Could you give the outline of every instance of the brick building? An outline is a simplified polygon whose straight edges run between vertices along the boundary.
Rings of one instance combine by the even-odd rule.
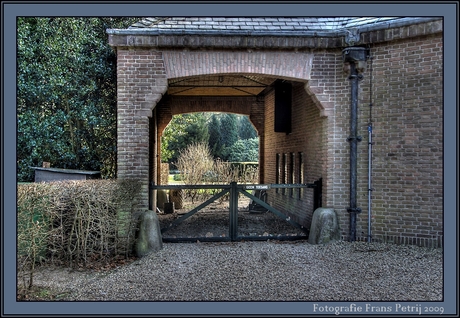
[[[337,212],[343,239],[367,240],[370,222],[373,240],[439,246],[443,242],[443,20],[433,18],[179,18],[146,18],[126,30],[108,30],[110,45],[116,49],[118,61],[118,178],[137,178],[143,181],[140,208],[148,208],[149,200],[148,182],[160,183],[160,136],[174,114],[199,111],[228,112],[247,115],[259,133],[260,183],[311,183],[322,179],[322,207],[332,207]],[[295,221],[308,227],[313,213],[312,191],[295,192],[269,190],[268,201],[281,210],[286,210]]]

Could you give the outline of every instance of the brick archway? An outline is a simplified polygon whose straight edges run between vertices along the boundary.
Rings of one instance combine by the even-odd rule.
[[[307,52],[293,52],[279,51],[267,52],[259,50],[235,51],[193,51],[186,50],[182,51],[163,51],[163,56],[166,75],[167,79],[182,78],[192,76],[236,74],[261,75],[290,80],[305,82],[305,90],[315,101],[316,106],[320,109],[322,116],[327,116],[332,112],[333,106],[333,101],[330,94],[325,91],[323,82],[319,78],[312,80],[311,76],[315,54]],[[320,61],[315,67],[324,65]]]
[[[312,78],[317,72],[322,73],[321,67],[325,63],[330,63],[330,58],[320,57],[319,62],[313,65],[316,55],[308,52],[270,51],[255,50],[235,51],[207,51],[169,50],[118,48],[118,178],[136,178],[142,180],[141,207],[146,207],[155,203],[155,199],[143,194],[148,192],[148,182],[158,182],[160,162],[159,153],[159,137],[174,114],[196,111],[223,111],[248,115],[259,134],[261,159],[263,162],[265,142],[264,101],[256,96],[249,97],[213,96],[189,96],[185,97],[168,95],[169,81],[193,77],[203,77],[216,75],[263,76],[274,80],[279,79],[303,84],[304,89],[314,102],[322,117],[329,115],[328,108],[333,108],[333,103],[324,88],[326,81],[334,82],[334,77]],[[332,54],[332,61],[336,60],[336,55]]]
[[[284,134],[273,130],[275,93],[269,90],[260,95],[264,101],[264,115],[254,113],[252,106],[248,114],[259,131],[263,131],[265,137],[267,181],[276,183],[276,171],[290,171],[290,179],[312,182],[320,176],[323,180],[323,204],[338,210],[341,226],[347,229],[347,186],[349,174],[348,141],[350,91],[348,78],[344,71],[342,49],[352,46],[373,47],[375,74],[378,78],[375,83],[381,105],[379,117],[375,116],[381,125],[380,136],[392,136],[391,127],[418,125],[411,117],[404,124],[398,121],[399,117],[388,113],[394,108],[415,114],[431,107],[437,112],[442,102],[439,76],[442,63],[442,18],[403,18],[390,26],[384,22],[371,27],[361,26],[351,32],[346,28],[317,33],[310,30],[311,19],[305,18],[286,19],[262,18],[233,19],[229,18],[166,18],[162,19],[147,19],[141,25],[127,30],[109,30],[109,44],[117,50],[118,59],[118,178],[139,178],[143,185],[139,209],[148,207],[148,182],[157,178],[158,134],[177,110],[173,107],[184,107],[209,110],[227,105],[237,108],[236,94],[213,96],[214,104],[206,100],[211,97],[205,94],[187,95],[189,106],[174,96],[174,105],[167,111],[162,108],[172,94],[171,88],[176,80],[236,75],[244,75],[284,80],[294,84],[292,98],[295,113],[291,120],[296,131]],[[283,197],[277,194],[272,199],[281,202],[286,201],[302,213],[300,223],[309,225],[312,212],[308,208],[309,198]],[[402,226],[388,226],[383,220],[385,207],[380,207],[381,220],[377,220],[380,233],[399,233]],[[439,168],[439,134],[433,133],[433,168]],[[380,169],[387,169],[385,149],[396,148],[391,140],[383,140],[387,148],[381,146]],[[403,85],[391,85],[394,76],[399,76],[402,67],[406,68],[412,77],[406,77]],[[302,162],[297,161],[281,167],[274,160],[278,158],[302,158]],[[297,167],[304,166],[305,175],[292,175],[291,167]],[[366,92],[369,79],[365,73],[361,93]],[[366,196],[366,186],[358,188],[359,198]],[[419,89],[418,83],[433,83],[429,89]],[[437,235],[443,232],[439,225],[429,227]],[[419,60],[421,54],[426,54],[426,65],[421,66]],[[359,165],[366,166],[366,156],[359,156]],[[399,165],[390,168],[392,174],[400,174]],[[360,119],[359,128],[366,128],[366,119]],[[415,141],[409,141],[426,148],[422,139]],[[407,173],[418,172],[416,165],[412,171],[404,164]],[[434,197],[429,203],[438,206],[440,201]],[[364,217],[358,227],[367,227]],[[408,185],[424,182],[421,177]],[[411,160],[414,152],[400,160]],[[402,193],[395,190],[392,194],[398,198]],[[418,211],[417,205],[410,205],[410,209]],[[386,173],[381,176],[382,183],[386,180]],[[391,213],[398,215],[396,206]],[[400,107],[401,102],[411,107]],[[438,124],[439,118],[431,118]],[[392,151],[391,159],[397,159]],[[432,211],[430,204],[425,210]],[[410,199],[410,194],[401,196]]]
[[[161,134],[174,115],[197,112],[223,112],[244,115],[248,116],[251,122],[259,133],[263,133],[263,113],[260,109],[263,105],[263,101],[255,97],[196,97],[166,96],[158,105],[158,132]]]

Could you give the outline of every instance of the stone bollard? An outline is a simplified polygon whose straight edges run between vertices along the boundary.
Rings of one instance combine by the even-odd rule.
[[[169,201],[168,199],[168,195],[166,190],[157,190],[157,207],[162,211],[164,211],[164,205]]]
[[[331,242],[340,239],[340,233],[336,214],[333,208],[317,208],[313,214],[309,237],[308,242],[311,244],[322,244]]]
[[[156,252],[163,248],[162,240],[161,231],[157,214],[151,210],[147,210],[141,215],[138,236],[136,243],[136,252],[139,258],[147,255],[153,252]]]

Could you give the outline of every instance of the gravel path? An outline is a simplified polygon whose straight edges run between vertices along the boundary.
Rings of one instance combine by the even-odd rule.
[[[374,243],[340,241],[326,245],[311,245],[304,241],[269,241],[210,243],[165,243],[163,250],[103,274],[54,271],[40,271],[35,278],[35,285],[57,289],[68,294],[60,300],[167,301],[340,301],[442,301],[442,249]]]

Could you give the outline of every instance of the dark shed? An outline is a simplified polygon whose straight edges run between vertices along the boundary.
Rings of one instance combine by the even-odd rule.
[[[46,182],[68,180],[77,180],[100,179],[101,175],[100,171],[75,170],[75,169],[50,168],[37,167],[32,167],[35,171],[35,182]]]

